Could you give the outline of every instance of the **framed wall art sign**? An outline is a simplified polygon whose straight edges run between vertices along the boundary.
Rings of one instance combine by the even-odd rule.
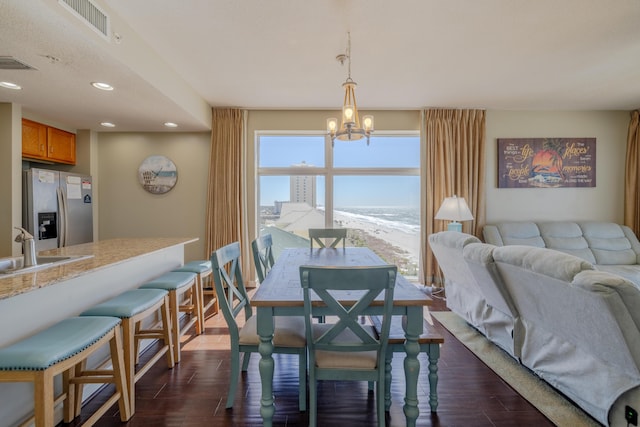
[[[138,179],[143,188],[147,191],[154,194],[162,194],[171,190],[175,185],[177,181],[177,170],[175,164],[167,157],[158,155],[154,155],[146,158],[139,167],[138,172]]]
[[[546,188],[569,187],[596,187],[596,138],[512,138],[506,139],[498,138],[498,188]]]

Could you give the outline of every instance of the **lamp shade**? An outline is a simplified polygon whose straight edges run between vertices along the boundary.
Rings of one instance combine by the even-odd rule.
[[[446,197],[434,218],[439,220],[466,221],[473,220],[473,217],[469,208],[465,200],[454,195],[454,197]]]

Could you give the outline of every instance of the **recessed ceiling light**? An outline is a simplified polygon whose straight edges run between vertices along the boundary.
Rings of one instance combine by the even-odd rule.
[[[22,87],[14,83],[5,81],[0,81],[0,86],[4,87],[9,89],[18,90],[22,89]]]
[[[116,126],[114,123],[108,122],[100,122],[101,126],[106,127],[112,128]]]
[[[166,122],[163,124],[167,127],[175,128],[179,126],[175,123],[171,122]]]
[[[107,83],[99,82],[92,82],[91,85],[96,88],[102,90],[106,91],[110,91],[114,90],[114,87]]]

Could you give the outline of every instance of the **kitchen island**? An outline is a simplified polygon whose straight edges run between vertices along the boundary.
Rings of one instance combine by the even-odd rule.
[[[0,347],[6,346],[69,317],[75,316],[92,306],[128,290],[136,288],[145,282],[184,264],[184,245],[197,241],[197,238],[120,238],[43,251],[37,255],[90,256],[73,262],[53,266],[42,270],[4,277],[0,276]],[[1,383],[0,388],[0,426],[13,425],[27,417],[32,409],[32,385],[24,383]]]

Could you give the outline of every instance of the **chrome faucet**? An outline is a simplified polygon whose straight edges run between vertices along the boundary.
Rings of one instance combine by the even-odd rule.
[[[37,261],[35,251],[35,243],[34,236],[29,233],[28,231],[21,227],[13,227],[20,230],[20,234],[16,235],[15,242],[22,242],[23,254],[23,267],[29,267],[37,265]]]

